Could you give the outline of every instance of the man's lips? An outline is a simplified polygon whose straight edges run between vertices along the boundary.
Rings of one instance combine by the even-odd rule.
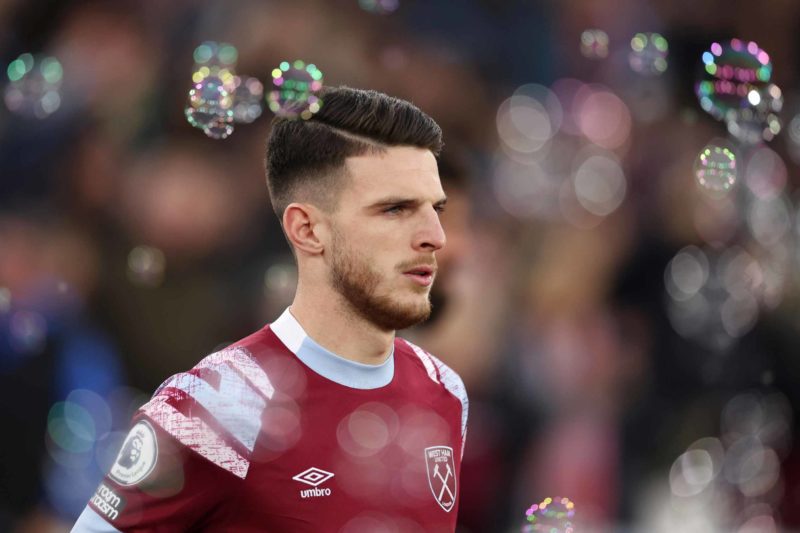
[[[404,272],[404,275],[415,281],[417,283],[423,286],[430,286],[432,283],[436,272],[436,268],[426,265],[421,265],[411,268]]]

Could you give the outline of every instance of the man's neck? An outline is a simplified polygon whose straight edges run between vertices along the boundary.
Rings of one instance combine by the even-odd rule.
[[[343,299],[338,293],[326,287],[320,290],[308,291],[299,286],[295,298],[290,308],[290,312],[310,337],[321,346],[342,357],[359,363],[375,365],[383,363],[391,352],[395,336],[395,331],[383,331],[356,313]]]

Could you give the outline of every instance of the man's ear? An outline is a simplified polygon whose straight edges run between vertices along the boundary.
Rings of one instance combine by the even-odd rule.
[[[287,238],[295,249],[299,252],[303,252],[309,255],[318,255],[323,252],[324,246],[319,234],[321,229],[322,214],[314,205],[302,203],[290,203],[284,211],[282,221]]]

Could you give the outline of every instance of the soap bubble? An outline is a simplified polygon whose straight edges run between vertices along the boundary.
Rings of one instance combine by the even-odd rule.
[[[186,119],[192,126],[202,130],[208,136],[215,139],[225,139],[234,131],[234,117],[232,92],[235,90],[234,77],[230,71],[225,70],[213,75],[209,74],[196,83],[189,92],[189,103],[185,110]]]
[[[301,60],[297,60],[292,63],[285,61],[272,71],[273,90],[269,94],[267,98],[269,107],[276,115],[284,117],[308,119],[321,108],[322,102],[318,96],[318,92],[323,88],[323,73],[313,64],[307,64]]]
[[[668,54],[668,42],[663,36],[658,33],[637,33],[631,40],[631,51],[628,57],[630,67],[636,72],[645,75],[659,75],[665,72],[668,64],[667,60]]]
[[[7,107],[11,112],[24,116],[42,119],[46,118],[58,110],[61,104],[61,95],[60,91],[63,77],[63,69],[61,64],[55,57],[41,56],[35,56],[26,52],[10,63],[7,68],[7,75],[9,82],[4,91],[4,100]]]
[[[580,51],[583,56],[592,59],[602,59],[607,57],[609,52],[609,37],[605,31],[598,29],[588,29],[581,32],[580,43]]]
[[[728,132],[743,143],[753,145],[763,140],[770,141],[781,131],[782,125],[779,114],[783,107],[783,97],[781,89],[774,83],[761,88],[751,88],[747,95],[747,101],[749,105],[740,109],[736,112],[729,112],[726,118]]]
[[[528,522],[522,531],[544,531],[550,533],[574,533],[572,521],[575,515],[575,504],[566,497],[548,497],[537,504],[533,504],[530,508],[526,510],[526,519]]]
[[[234,121],[238,123],[251,123],[261,116],[262,112],[262,100],[264,92],[263,84],[257,79],[253,77],[241,76],[236,76],[233,83],[234,87],[233,94],[233,106],[232,108]]]
[[[737,170],[736,157],[732,149],[722,142],[712,141],[701,150],[694,163],[694,174],[699,184],[706,189],[715,192],[725,192],[732,188],[737,178]]]
[[[225,69],[232,69],[235,65],[238,59],[238,51],[235,46],[228,43],[222,43],[214,41],[205,41],[195,48],[193,55],[196,71],[203,66],[210,68]]]
[[[728,121],[736,119],[738,114],[752,106],[750,92],[760,90],[769,83],[772,73],[772,65],[768,54],[753,41],[747,42],[736,38],[726,43],[713,43],[708,51],[703,53],[704,74],[695,87],[701,107],[716,119]]]

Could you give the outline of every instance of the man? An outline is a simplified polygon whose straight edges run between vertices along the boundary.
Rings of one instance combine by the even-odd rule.
[[[431,311],[429,294],[436,275],[435,253],[446,244],[439,216],[446,200],[438,175],[436,158],[442,146],[440,129],[432,119],[407,102],[372,91],[336,88],[324,90],[322,110],[308,121],[275,119],[267,150],[267,177],[271,200],[298,263],[298,287],[292,305],[272,324],[202,361],[190,371],[170,377],[140,411],[116,461],[72,531],[206,530],[288,532],[454,532],[458,505],[459,471],[466,431],[467,399],[461,379],[440,361],[417,346],[396,337],[394,332],[426,319]]]

